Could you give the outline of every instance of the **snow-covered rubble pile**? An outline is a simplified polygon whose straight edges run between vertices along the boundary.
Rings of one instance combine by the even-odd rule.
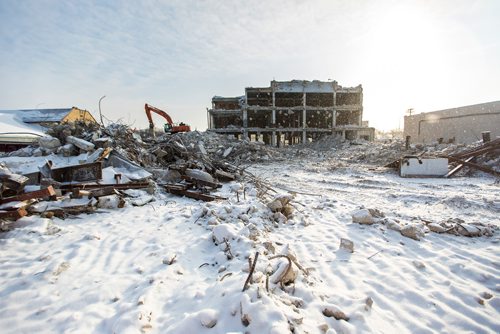
[[[492,236],[500,228],[493,224],[488,224],[477,222],[470,222],[466,223],[463,219],[457,218],[451,218],[437,222],[425,219],[420,219],[415,217],[410,221],[402,221],[394,215],[388,217],[383,213],[376,209],[360,209],[351,213],[353,223],[369,225],[379,223],[383,225],[388,229],[400,232],[404,236],[416,240],[421,240],[426,234],[431,232],[438,233],[447,233],[456,235],[469,237]]]
[[[232,136],[218,134],[211,132],[205,132],[191,131],[193,132],[179,133],[170,137],[169,140],[177,140],[184,146],[187,151],[207,156],[214,159],[229,161],[237,164],[243,162],[258,162],[272,160],[278,160],[283,158],[281,153],[274,147],[266,145],[262,142],[257,142],[253,141],[236,139]]]
[[[286,195],[280,195],[273,198],[266,205],[257,198],[257,189],[248,188],[246,199],[235,203],[207,203],[192,215],[198,225],[205,226],[211,233],[214,246],[218,248],[213,264],[219,273],[220,281],[224,281],[227,286],[220,302],[226,307],[220,311],[208,308],[192,314],[181,321],[174,328],[180,332],[195,330],[198,322],[205,327],[230,328],[235,319],[248,331],[276,333],[292,331],[303,324],[306,316],[302,311],[309,306],[318,311],[317,316],[323,312],[324,316],[349,319],[337,306],[317,302],[318,297],[310,286],[316,283],[309,276],[309,270],[303,267],[293,250],[293,246],[273,242],[270,233],[279,231],[283,226],[307,226],[304,216],[297,212],[289,212],[288,218],[280,219],[277,213],[289,204],[292,198]],[[328,312],[324,313],[324,310],[338,310],[334,315]],[[248,284],[243,284],[245,278]]]

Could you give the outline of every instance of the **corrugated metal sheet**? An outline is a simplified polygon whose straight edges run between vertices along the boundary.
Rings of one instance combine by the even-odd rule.
[[[21,110],[19,111],[23,122],[28,123],[53,122],[58,122],[62,121],[65,116],[73,109],[71,108],[63,108],[59,109],[41,109]]]

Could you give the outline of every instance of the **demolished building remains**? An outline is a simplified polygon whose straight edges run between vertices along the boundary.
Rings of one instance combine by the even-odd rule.
[[[74,107],[69,108],[43,109],[7,110],[0,110],[0,122],[2,126],[0,129],[0,152],[10,152],[29,145],[38,140],[38,138],[42,137],[47,129],[57,124],[73,122],[96,123],[95,119],[89,111]]]
[[[251,87],[245,88],[245,95],[238,97],[224,97],[216,96],[212,98],[212,109],[208,110],[208,131],[224,134],[231,134],[238,138],[247,138],[251,140],[259,140],[274,146],[288,145],[313,141],[327,134],[338,135],[350,140],[359,139],[374,140],[374,129],[366,126],[362,119],[363,111],[363,90],[361,85],[354,87],[342,87],[335,81],[308,81],[296,80],[280,82],[272,80],[269,87],[259,88]]]

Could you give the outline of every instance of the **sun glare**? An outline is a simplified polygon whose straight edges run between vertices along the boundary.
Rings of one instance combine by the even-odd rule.
[[[440,33],[440,25],[435,15],[426,8],[415,5],[406,5],[402,4],[384,8],[374,17],[368,38],[367,57],[369,57],[367,71],[370,75],[369,81],[376,82],[377,78],[391,78],[390,82],[386,82],[385,87],[390,89],[391,93],[390,103],[386,97],[376,93],[367,95],[367,110],[372,105],[384,105],[388,108],[383,112],[379,110],[371,112],[370,117],[379,128],[389,127],[394,128],[395,124],[390,125],[377,118],[388,119],[396,119],[401,118],[407,108],[414,107],[411,103],[418,97],[418,93],[436,75],[447,75],[445,53],[446,44]]]

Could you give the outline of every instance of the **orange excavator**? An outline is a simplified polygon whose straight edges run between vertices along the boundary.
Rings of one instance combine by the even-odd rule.
[[[153,112],[161,116],[166,119],[167,123],[164,124],[164,129],[165,133],[170,133],[189,132],[191,131],[190,126],[184,123],[174,124],[171,117],[164,111],[162,110],[147,104],[145,104],[145,110],[149,123],[149,127],[152,134],[154,134],[154,125],[151,112]]]

